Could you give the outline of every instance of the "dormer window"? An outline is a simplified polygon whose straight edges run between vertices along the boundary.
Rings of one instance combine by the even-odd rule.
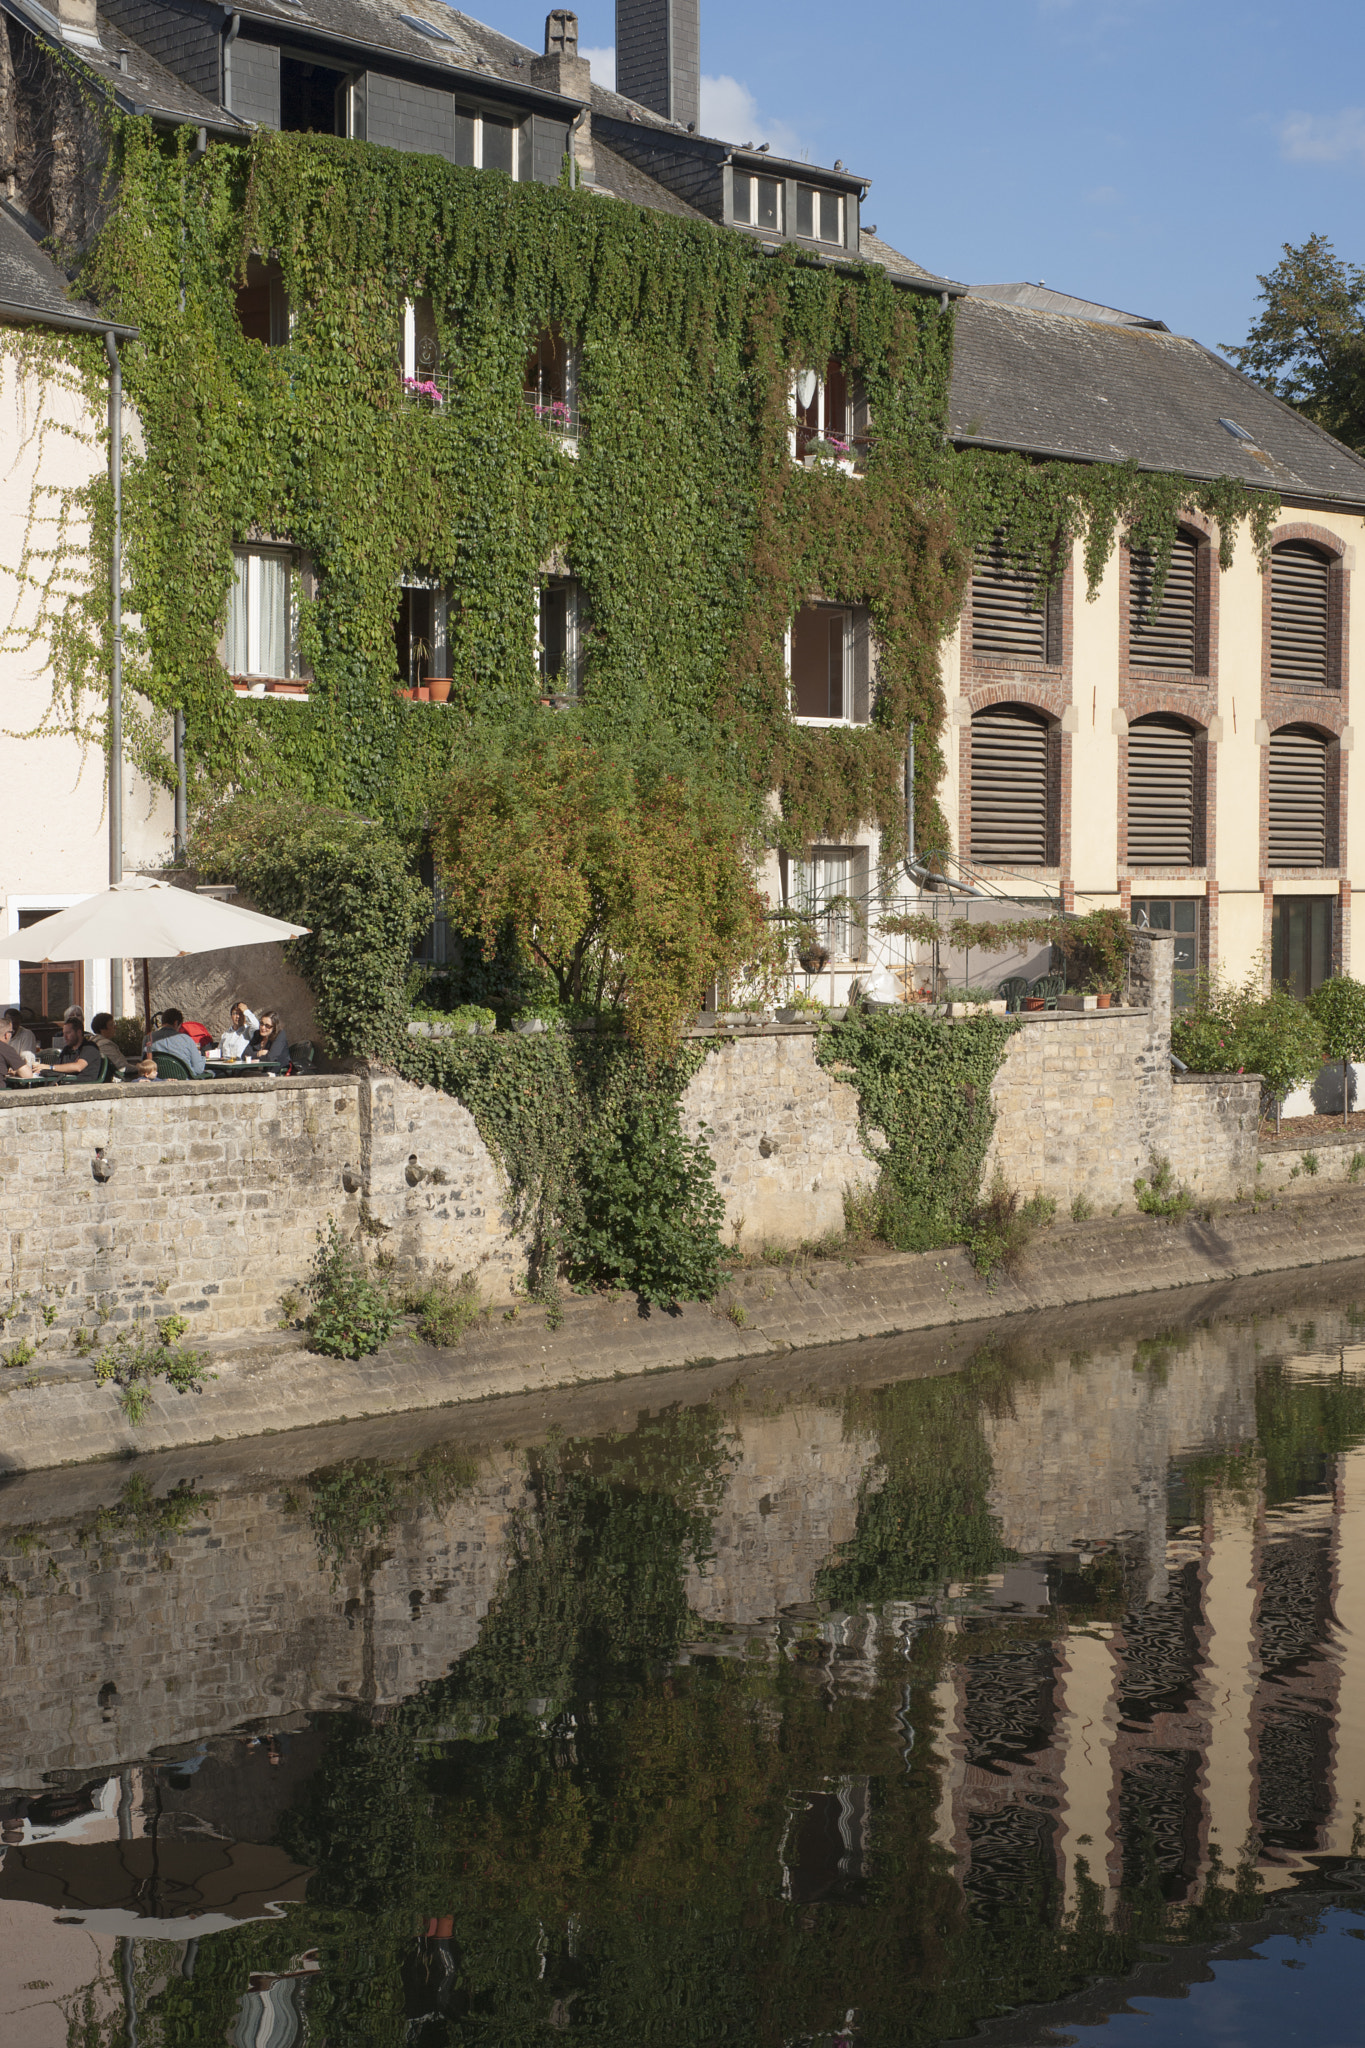
[[[796,233],[798,237],[842,245],[844,241],[844,195],[805,185],[798,185],[796,195]]]
[[[577,354],[556,325],[542,331],[526,361],[523,382],[523,396],[528,409],[545,428],[569,443],[576,442],[579,429],[577,399]]]
[[[518,148],[520,124],[509,117],[463,103],[457,103],[455,108],[453,161],[467,167],[499,170],[515,180],[518,175]]]
[[[736,222],[778,233],[783,232],[782,209],[783,183],[775,178],[735,170],[733,174],[733,216]]]

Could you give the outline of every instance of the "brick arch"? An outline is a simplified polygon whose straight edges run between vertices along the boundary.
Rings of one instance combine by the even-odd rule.
[[[1130,717],[1147,715],[1148,705],[1132,711],[1127,700],[1131,691],[1139,696],[1154,684],[1161,688],[1166,680],[1179,688],[1217,698],[1220,576],[1216,523],[1203,514],[1193,510],[1179,514],[1177,528],[1194,536],[1199,543],[1196,571],[1196,615],[1195,666],[1193,676],[1141,667],[1133,669],[1130,662],[1131,549],[1126,536],[1119,546],[1119,669],[1121,706]]]
[[[1315,723],[1317,706],[1326,693],[1340,706],[1343,723],[1349,712],[1349,625],[1351,586],[1354,564],[1354,546],[1330,530],[1311,521],[1289,521],[1278,524],[1271,535],[1270,551],[1288,541],[1304,541],[1320,549],[1329,559],[1328,621],[1329,646],[1328,657],[1329,679],[1328,692],[1293,692],[1271,684],[1271,623],[1272,577],[1269,556],[1262,574],[1262,629],[1261,690],[1263,714],[1277,725],[1296,722]]]
[[[1216,871],[1216,821],[1217,727],[1212,724],[1217,715],[1211,693],[1185,690],[1176,682],[1141,689],[1141,709],[1125,708],[1124,729],[1118,739],[1117,788],[1118,867],[1122,892],[1125,881],[1131,894],[1134,876],[1143,882],[1148,875],[1166,881],[1211,875]],[[1187,868],[1149,869],[1130,865],[1128,858],[1129,736],[1132,726],[1149,717],[1173,718],[1191,728],[1195,735],[1195,861]]]
[[[1065,878],[1071,874],[1071,809],[1072,735],[1063,722],[1070,705],[1070,682],[1049,684],[1024,672],[1017,672],[1008,680],[980,686],[965,694],[970,716],[959,729],[959,799],[958,844],[966,864],[970,865],[972,795],[972,734],[974,717],[981,711],[1012,706],[1041,715],[1048,727],[1048,823],[1049,857],[1044,869],[1019,869],[1022,876],[1056,875],[1066,893]]]

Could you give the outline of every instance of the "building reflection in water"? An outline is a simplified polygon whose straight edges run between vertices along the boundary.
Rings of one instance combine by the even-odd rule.
[[[279,1481],[211,1474],[158,1496],[127,1487],[92,1517],[29,1521],[2,1549],[14,1616],[0,1689],[11,1788],[1,1796],[0,2015],[20,2012],[39,1944],[46,1982],[73,1982],[75,1929],[102,1962],[105,2004],[138,1994],[115,1951],[156,1949],[147,1999],[192,1998],[219,1933],[250,1930],[221,2012],[234,2040],[301,2041],[310,2004],[387,1912],[391,1974],[420,2041],[463,2007],[469,1933],[457,1876],[499,1821],[493,1783],[580,1787],[585,1800],[626,1801],[664,1841],[678,1781],[650,1750],[651,1730],[725,1785],[725,1743],[749,1745],[727,1894],[760,1952],[785,1912],[804,1930],[880,1920],[904,1943],[917,1911],[942,1930],[950,1886],[966,1925],[1051,1927],[1180,1925],[1235,1878],[1249,1898],[1284,1895],[1360,1857],[1365,1836],[1365,1360],[1351,1308],[1304,1326],[1282,1316],[1095,1343],[1086,1355],[983,1350],[958,1374],[761,1401],[720,1387],[704,1409],[623,1414],[620,1433],[456,1454],[431,1432],[420,1457]],[[503,1894],[509,1956],[526,1951],[542,2023],[564,2024],[620,1929],[631,1854],[683,1899],[707,1897],[714,1873],[632,1847],[588,1861],[571,1902],[542,1896],[528,1806],[504,1841],[515,1860],[469,1881],[481,1908]],[[371,1869],[370,1761],[424,1842],[406,1894]],[[861,2037],[867,1981],[836,1984],[815,2038]],[[56,1476],[14,1497],[59,1501]]]

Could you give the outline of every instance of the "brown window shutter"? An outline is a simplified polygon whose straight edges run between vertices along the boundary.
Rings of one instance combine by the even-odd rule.
[[[1272,733],[1269,748],[1269,863],[1271,867],[1319,867],[1327,864],[1327,740],[1304,726],[1289,726]]]
[[[1130,558],[1129,663],[1191,674],[1195,673],[1198,545],[1194,538],[1181,532],[1176,539],[1157,618],[1151,622],[1149,612],[1156,576],[1156,559],[1150,552],[1133,550]]]
[[[1009,866],[1046,865],[1048,846],[1048,723],[1042,716],[1016,707],[981,711],[972,720],[971,784],[971,858],[989,863]]]
[[[1192,865],[1195,858],[1195,734],[1190,727],[1173,719],[1155,717],[1134,721],[1128,733],[1128,801],[1127,860],[1132,866]]]
[[[977,658],[998,661],[1045,662],[1048,655],[1046,605],[1039,600],[1036,575],[1007,557],[998,538],[977,550],[972,578],[972,652]]]
[[[1321,689],[1329,685],[1328,637],[1329,559],[1306,542],[1285,542],[1272,551],[1271,626],[1271,683],[1285,689]]]

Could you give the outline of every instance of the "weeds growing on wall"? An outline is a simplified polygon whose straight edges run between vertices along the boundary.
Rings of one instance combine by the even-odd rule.
[[[899,1250],[917,1250],[959,1241],[968,1230],[995,1121],[990,1088],[1019,1020],[989,1016],[950,1020],[907,1009],[851,1018],[819,1035],[816,1055],[822,1065],[852,1080],[858,1091],[862,1134],[880,1133],[886,1141],[874,1206],[876,1231]]]

